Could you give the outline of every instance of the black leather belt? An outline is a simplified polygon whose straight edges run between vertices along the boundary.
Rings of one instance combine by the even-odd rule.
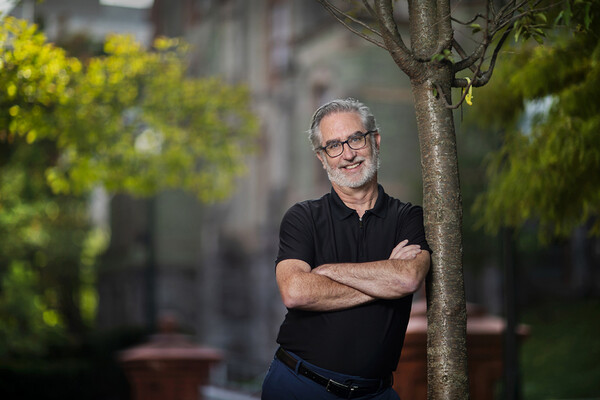
[[[378,383],[366,386],[364,385],[346,385],[325,377],[307,368],[301,362],[298,368],[298,373],[325,387],[327,391],[339,397],[349,399],[375,393],[382,388],[386,388],[392,385],[392,376],[385,379],[381,379]],[[283,349],[279,348],[276,353],[276,357],[285,365],[295,371],[298,361],[291,355]]]

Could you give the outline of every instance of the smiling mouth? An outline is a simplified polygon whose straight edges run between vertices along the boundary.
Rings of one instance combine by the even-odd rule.
[[[344,169],[348,170],[352,170],[357,168],[362,162],[358,162],[358,163],[353,164],[343,167]]]

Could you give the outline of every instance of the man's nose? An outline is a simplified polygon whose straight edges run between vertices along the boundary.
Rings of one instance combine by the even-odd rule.
[[[343,148],[342,157],[347,160],[350,160],[356,157],[356,151],[350,148],[349,144],[347,143],[342,144]]]

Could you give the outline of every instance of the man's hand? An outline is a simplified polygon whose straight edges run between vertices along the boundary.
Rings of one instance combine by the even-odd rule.
[[[407,245],[409,240],[403,240],[393,249],[389,259],[410,260],[414,259],[422,251],[419,245]]]

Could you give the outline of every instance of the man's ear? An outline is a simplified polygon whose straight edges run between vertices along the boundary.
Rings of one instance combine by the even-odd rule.
[[[316,154],[317,157],[320,161],[322,163],[323,169],[326,169],[326,163],[325,165],[326,160],[325,160],[321,151],[317,151]]]
[[[378,150],[380,149],[380,145],[381,137],[378,131],[374,134],[375,138],[376,144]]]

